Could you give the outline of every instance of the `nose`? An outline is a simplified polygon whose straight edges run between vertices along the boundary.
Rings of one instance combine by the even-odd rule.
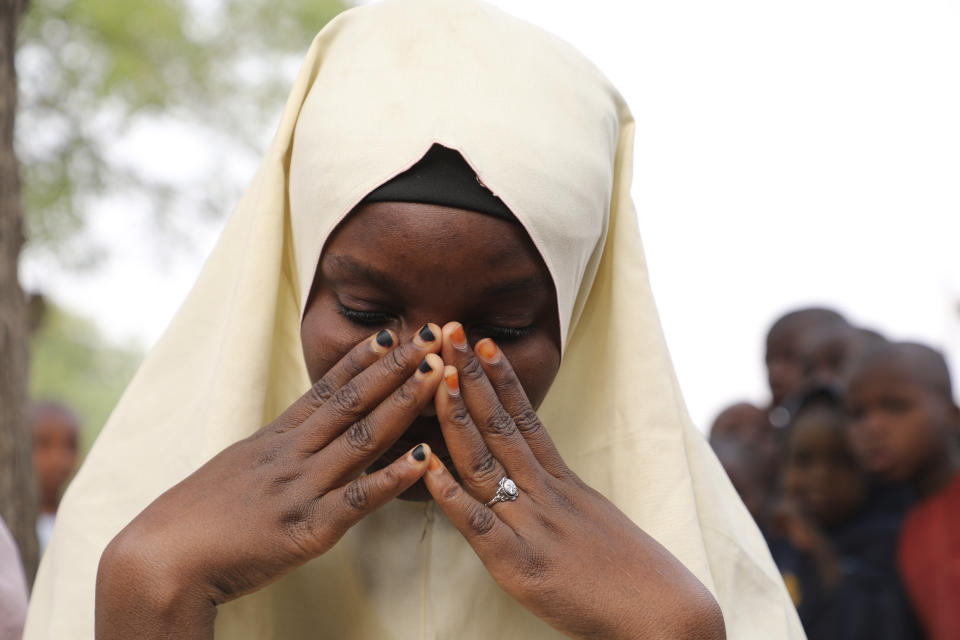
[[[863,421],[865,433],[872,437],[876,437],[882,434],[886,431],[886,420],[877,412],[872,411],[867,413]]]

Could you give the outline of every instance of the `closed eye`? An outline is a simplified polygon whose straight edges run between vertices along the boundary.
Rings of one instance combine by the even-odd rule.
[[[338,309],[339,313],[353,323],[366,327],[372,327],[381,326],[388,323],[391,317],[388,314],[383,312],[359,310],[347,307],[341,303],[338,303]]]
[[[496,340],[507,342],[524,338],[532,334],[535,330],[535,325],[530,325],[522,327],[511,327],[505,326],[484,324],[486,325],[478,325],[472,328],[476,333],[481,334],[485,337],[493,338]]]

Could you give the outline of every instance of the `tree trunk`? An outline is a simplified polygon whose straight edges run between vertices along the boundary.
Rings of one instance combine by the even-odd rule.
[[[27,418],[27,314],[25,298],[18,281],[18,259],[23,240],[23,224],[17,164],[13,146],[13,132],[17,101],[17,87],[14,60],[18,24],[27,0],[0,0],[0,513],[18,543],[28,581],[32,583],[38,560],[38,545],[35,526],[36,516],[36,490],[31,454],[32,439]]]

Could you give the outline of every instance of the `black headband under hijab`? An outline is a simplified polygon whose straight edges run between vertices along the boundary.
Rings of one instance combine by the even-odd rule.
[[[361,204],[376,202],[412,202],[445,206],[469,210],[493,216],[511,222],[519,221],[502,201],[480,182],[477,176],[458,151],[434,144],[417,164],[375,189],[362,200]]]

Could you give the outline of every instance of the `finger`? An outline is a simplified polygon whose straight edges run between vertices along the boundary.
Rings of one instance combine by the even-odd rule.
[[[446,364],[455,366],[458,370],[462,396],[462,400],[487,446],[509,473],[522,474],[538,468],[539,464],[511,417],[498,398],[478,358],[468,344],[462,326],[458,323],[448,323],[444,328],[444,342],[451,346]],[[492,341],[481,341],[493,345]]]
[[[530,402],[520,382],[506,356],[488,337],[477,342],[475,349],[482,367],[498,399],[511,418],[535,457],[548,472],[557,477],[570,471]]]
[[[443,362],[437,354],[428,354],[412,376],[385,399],[371,412],[357,421],[316,455],[310,464],[322,469],[330,480],[330,486],[336,486],[356,476],[384,454],[406,430],[426,405],[432,401],[443,371]]]
[[[488,568],[493,561],[507,561],[516,556],[518,541],[516,533],[489,508],[475,499],[459,485],[437,456],[431,455],[428,468],[423,478],[427,488],[448,519],[460,532],[474,549],[480,558]]]
[[[436,390],[435,405],[441,430],[452,460],[461,478],[472,495],[486,499],[492,497],[501,478],[507,475],[506,470],[493,454],[482,437],[463,401],[459,386],[457,368],[447,364],[443,371],[444,382]]]
[[[424,475],[431,457],[431,451],[428,445],[424,443],[414,448],[406,455],[374,473],[363,476],[339,488],[324,494],[319,502],[319,508],[315,510],[314,531],[321,532],[320,547],[325,550],[331,547],[354,525],[364,517],[402,493],[414,484]]]
[[[439,327],[431,323],[424,326],[408,341],[392,349],[342,386],[304,422],[298,444],[302,451],[309,453],[318,451],[335,439],[349,427],[371,411],[411,376],[427,354],[439,351],[441,344]]]
[[[312,385],[310,389],[288,408],[275,423],[280,425],[279,432],[285,431],[300,425],[315,411],[329,400],[335,392],[385,354],[397,344],[396,334],[387,329],[383,329],[355,346],[332,367],[322,378]]]

